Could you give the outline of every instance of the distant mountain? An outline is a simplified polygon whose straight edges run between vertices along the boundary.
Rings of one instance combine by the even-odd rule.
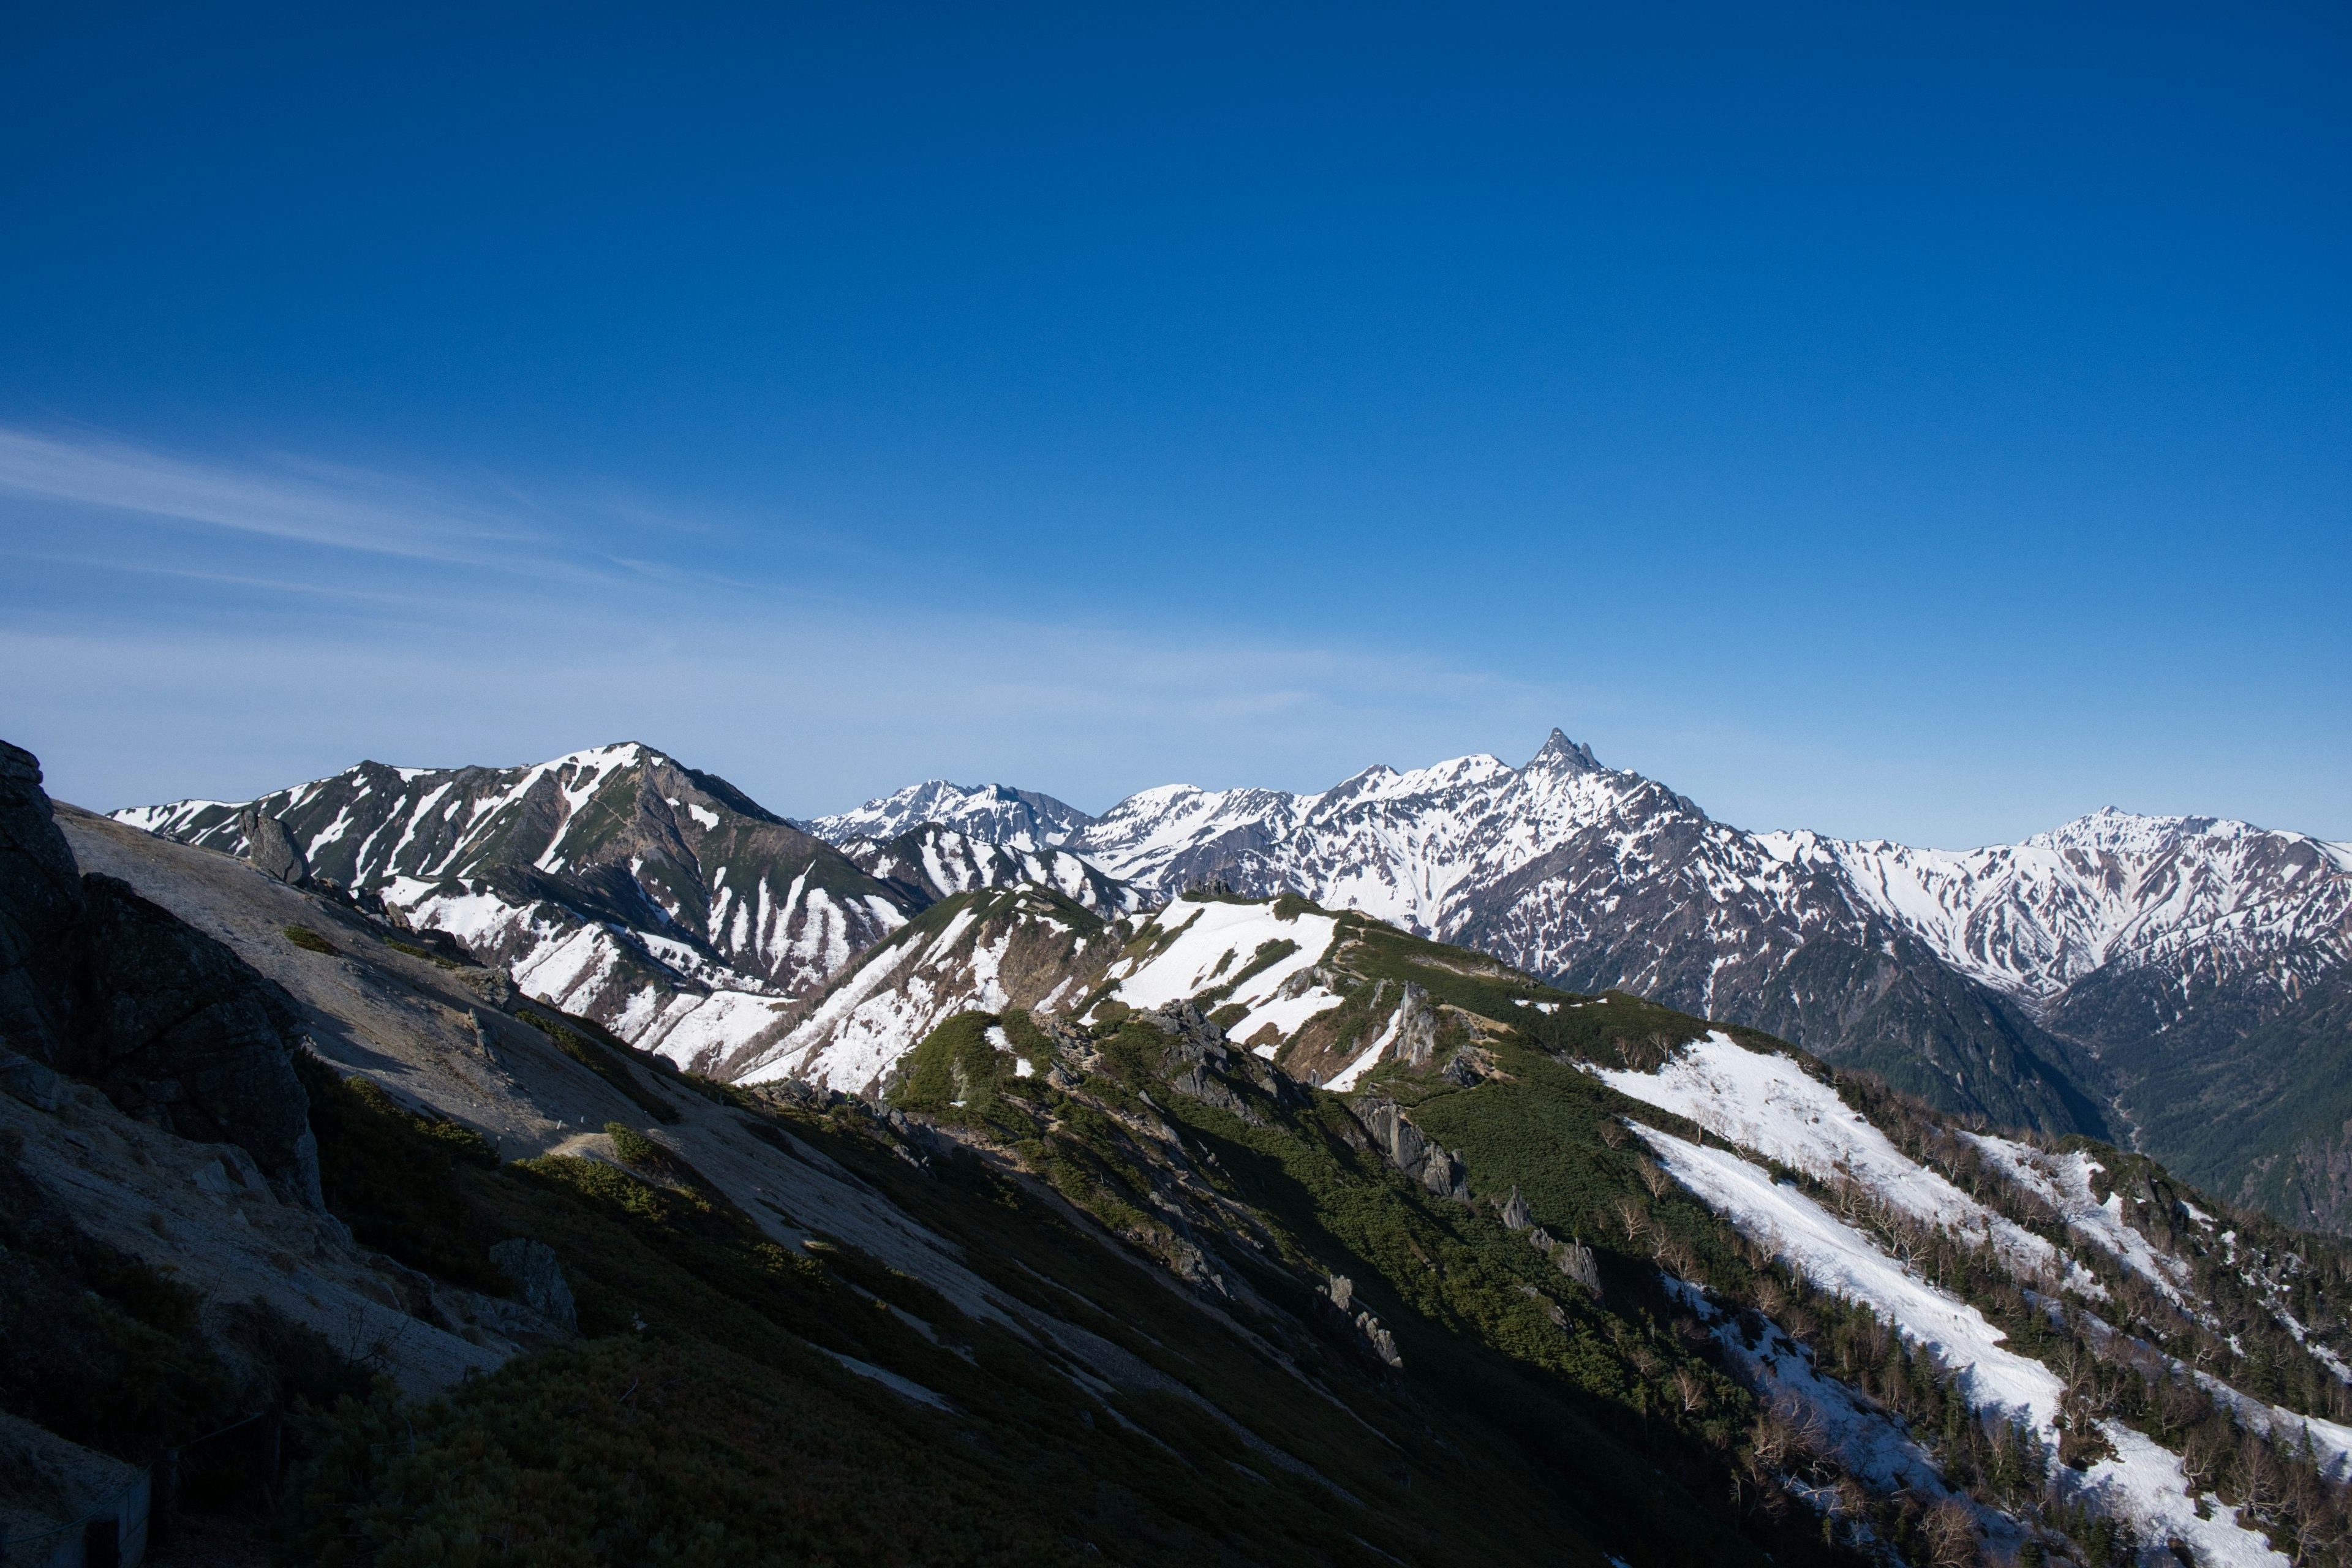
[[[841,853],[871,875],[899,889],[923,905],[980,889],[1003,889],[1031,885],[1058,893],[1097,915],[1111,916],[1133,911],[1157,901],[1132,885],[1113,879],[1071,852],[993,842],[935,824],[925,824],[887,840],[851,837],[839,840]]]
[[[1621,989],[1795,1040],[1832,1061],[1865,1068],[1949,1110],[2007,1124],[2140,1140],[2196,1179],[2313,1225],[2352,1223],[2352,1089],[2336,1089],[2346,1051],[2344,959],[2352,947],[2352,847],[2213,818],[2143,816],[2107,809],[2021,843],[1953,853],[1798,832],[1750,833],[1715,821],[1686,797],[1635,773],[1611,769],[1558,731],[1523,768],[1477,755],[1405,773],[1375,766],[1320,794],[1165,785],[1133,795],[1062,841],[1108,875],[1159,895],[1213,882],[1252,896],[1288,890],[1487,952],[1573,990]],[[2233,1130],[2260,1124],[2271,1132],[2242,1147]]]
[[[814,835],[838,846],[858,838],[887,840],[926,823],[962,831],[980,840],[1032,851],[1062,845],[1075,833],[1096,819],[1051,796],[997,784],[966,786],[932,779],[869,802],[856,810],[818,817],[803,826]]]
[[[525,769],[400,770],[370,763],[248,805],[194,801],[116,814],[141,827],[373,890],[416,924],[447,931],[524,986],[677,1060],[730,1073],[838,1061],[843,1088],[854,1074],[810,1011],[837,996],[855,961],[932,905],[978,890],[1034,888],[1099,921],[1120,920],[1204,884],[1258,898],[1289,892],[1484,952],[1580,994],[1615,989],[1793,1040],[1832,1062],[1865,1068],[1957,1115],[2134,1142],[2215,1190],[2313,1226],[2352,1228],[2352,847],[2224,820],[2101,812],[2018,844],[1955,852],[1728,826],[1661,783],[1610,767],[1557,731],[1524,767],[1477,755],[1403,773],[1380,765],[1318,794],[1166,785],[1130,796],[1097,819],[1034,791],[930,782],[803,826],[644,746],[604,747]],[[989,1011],[1027,1000],[974,970],[952,988]],[[926,1003],[882,1032],[902,1043]]]
[[[483,961],[509,967],[525,992],[593,1019],[684,1064],[709,1062],[761,1029],[936,898],[904,882],[884,881],[714,776],[685,767],[646,746],[632,743],[595,748],[524,768],[399,769],[373,762],[245,804],[191,801],[115,813],[117,819],[179,841],[245,855],[258,823],[278,822],[307,861],[309,874],[374,896],[415,926],[449,931]]]

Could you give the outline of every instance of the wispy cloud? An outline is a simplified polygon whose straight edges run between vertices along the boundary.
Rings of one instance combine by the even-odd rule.
[[[913,604],[895,574],[819,570],[740,519],[698,520],[643,500],[551,505],[498,482],[436,485],[318,460],[197,461],[110,437],[0,427],[0,552],[23,569],[0,574],[0,658],[20,679],[0,700],[0,732],[48,752],[68,792],[108,805],[159,795],[262,790],[358,759],[517,762],[613,739],[639,738],[728,773],[782,810],[828,810],[929,773],[1014,778],[1102,805],[1129,789],[1171,779],[1319,786],[1384,753],[1403,763],[1488,743],[1535,745],[1559,696],[1414,649],[1256,634],[1195,617],[1137,619],[1120,595],[1091,623],[958,574],[955,596]],[[77,529],[51,527],[59,509],[74,509]]]
[[[555,569],[561,552],[551,529],[530,521],[520,509],[496,507],[391,476],[291,459],[241,468],[184,458],[117,438],[94,436],[68,437],[0,425],[0,496],[115,512],[356,552],[486,567]]]

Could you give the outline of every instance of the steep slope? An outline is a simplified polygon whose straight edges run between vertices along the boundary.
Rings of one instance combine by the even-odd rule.
[[[384,1394],[299,1421],[284,1531],[296,1557],[331,1557],[361,1529],[382,1561],[445,1559],[488,1542],[562,1561],[1461,1563],[2049,1562],[2341,1563],[2352,1529],[2342,1477],[2352,1459],[2352,1255],[2197,1195],[2146,1160],[2082,1141],[2037,1144],[1972,1132],[1857,1074],[1626,994],[1567,994],[1494,959],[1301,900],[1198,895],[1112,921],[1037,888],[959,893],[891,938],[868,994],[973,994],[992,925],[998,984],[1037,1003],[949,1012],[887,1066],[879,1107],[784,1079],[750,1089],[691,1078],[343,900],[224,856],[63,813],[71,851],[219,940],[284,995],[315,1050],[302,1071],[329,1206],[384,1259],[389,1299],[495,1367],[432,1405]],[[6,1152],[73,1223],[98,1222],[105,1183],[210,1192],[198,1146],[151,1128],[142,1166],[101,1096],[0,1104],[30,1131]],[[158,1261],[175,1245],[131,1200],[114,1237]],[[497,1327],[539,1322],[541,1349]]]
[[[1346,1107],[1342,1129],[1439,1213],[1465,1215],[1467,1251],[1382,1221],[1351,1233],[1344,1297],[1371,1354],[1412,1379],[1432,1352],[1423,1326],[1465,1310],[1449,1281],[1490,1261],[1534,1311],[1526,1354],[1543,1359],[1548,1321],[1580,1342],[1667,1344],[1701,1351],[1706,1371],[1657,1361],[1633,1373],[1691,1413],[1746,1397],[1756,1513],[1809,1511],[1817,1538],[1917,1562],[2007,1561],[2031,1548],[2045,1561],[2262,1563],[2326,1560],[2343,1542],[2352,1452],[2352,1255],[2182,1189],[2153,1163],[2084,1140],[2042,1145],[1968,1131],[1864,1077],[1840,1075],[1761,1035],[1723,1029],[1624,994],[1567,994],[1486,957],[1302,901],[1195,894],[1111,929],[1055,984],[1057,999],[1092,984],[1071,1008],[950,1013],[882,1076],[899,1111],[1051,1175],[1061,1191],[1198,1288],[1243,1302],[1253,1263],[1286,1244],[1253,1182],[1297,1166],[1297,1084],[1328,1085],[1307,1104]],[[1123,1145],[1090,1143],[1088,1114],[1148,1128],[1185,1163],[1148,1173]],[[889,971],[908,990],[965,962],[939,942],[908,942]],[[1612,1340],[1647,1312],[1658,1341]]]
[[[1569,1233],[1664,1267],[1695,1328],[1712,1335],[1805,1448],[1828,1452],[1854,1475],[1967,1498],[1989,1547],[2063,1534],[2084,1562],[2135,1560],[2126,1541],[2194,1563],[2273,1563],[2341,1548],[2351,1462],[2352,1253],[2242,1212],[2230,1217],[2147,1160],[2079,1139],[2051,1146],[1969,1132],[1865,1078],[1839,1074],[1761,1036],[1711,1028],[1624,995],[1568,996],[1510,971],[1348,915],[1342,916],[1321,973],[1340,1001],[1275,1051],[1278,1066],[1344,1059],[1358,1120],[1432,1189],[1460,1186],[1537,1238]],[[1734,1256],[1706,1256],[1716,1238],[1675,1232],[1677,1190],[1737,1231]],[[1630,1157],[1641,1186],[1595,1189],[1594,1167],[1612,1163],[1580,1133]]]
[[[723,1066],[730,1080],[751,1083],[789,1079],[839,1091],[869,1093],[919,1041],[957,1013],[1054,1007],[1075,1000],[1118,951],[1120,942],[1101,917],[1066,897],[1033,885],[960,893],[939,903],[863,956],[779,1037],[751,1041]]]
[[[789,1002],[821,986],[853,956],[902,924],[929,900],[877,878],[726,784],[635,743],[597,748],[526,768],[399,769],[372,763],[244,805],[192,801],[114,813],[117,820],[190,845],[247,855],[262,823],[275,823],[299,852],[309,876],[377,897],[411,925],[452,933],[480,961],[508,966],[525,992],[594,1019],[681,1062],[709,1061],[764,1030]]]
[[[683,1561],[1554,1563],[1832,1563],[1810,1521],[1725,1503],[1743,1398],[1692,1346],[1662,1347],[1654,1363],[1707,1382],[1706,1410],[1649,1410],[1610,1381],[1640,1375],[1632,1337],[1579,1338],[1611,1319],[1563,1283],[1565,1308],[1532,1282],[1563,1279],[1493,1219],[1400,1178],[1335,1114],[1259,1061],[1224,1090],[1229,1054],[1189,1043],[1183,1016],[1048,1041],[1024,1017],[958,1016],[923,1043],[956,1104],[877,1110],[793,1085],[757,1094],[698,1080],[425,944],[331,890],[299,888],[247,862],[61,812],[72,860],[102,861],[155,905],[205,928],[288,997],[331,1210],[358,1241],[274,1197],[236,1152],[143,1125],[69,1079],[43,1106],[0,1095],[3,1373],[51,1296],[103,1312],[167,1260],[196,1286],[142,1305],[198,1378],[231,1344],[245,1290],[331,1316],[364,1296],[357,1337],[314,1332],[307,1383],[254,1384],[250,1398],[289,1414],[278,1530],[293,1561],[464,1561],[488,1542],[518,1559],[621,1564]],[[1149,1109],[1224,1093],[1276,1141],[1253,1156]],[[100,1356],[75,1371],[90,1399],[116,1410],[178,1373]],[[238,1412],[234,1391],[142,1428],[83,1434],[149,1452]],[[988,1131],[1024,1103],[1046,1112],[1028,1159],[996,1148]],[[1440,1250],[1445,1281],[1415,1281],[1390,1241]],[[334,1407],[373,1368],[401,1371],[413,1398],[387,1390]]]

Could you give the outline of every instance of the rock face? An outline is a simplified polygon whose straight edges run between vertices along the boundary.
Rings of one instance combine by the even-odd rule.
[[[1470,1199],[1466,1168],[1458,1155],[1427,1142],[1394,1101],[1383,1096],[1366,1096],[1350,1103],[1349,1111],[1384,1157],[1396,1170],[1418,1181],[1433,1194],[1467,1203]]]
[[[276,1186],[313,1208],[320,1207],[316,1147],[308,1124],[309,1100],[292,1069],[291,1043],[299,1038],[299,1016],[291,999],[219,942],[194,930],[113,878],[86,877],[86,1023],[59,1067],[99,1086],[122,1110],[192,1141],[234,1142],[247,1149]]]
[[[263,815],[257,808],[248,807],[238,817],[239,829],[245,837],[247,859],[268,874],[291,885],[303,886],[310,882],[310,869],[306,855],[280,818]]]
[[[0,1043],[35,1060],[53,1063],[71,1027],[71,1003],[75,991],[75,934],[82,915],[81,878],[68,847],[55,825],[37,761],[31,753],[0,741]]]
[[[1419,985],[1409,982],[1403,985],[1402,999],[1397,1019],[1399,1034],[1395,1055],[1417,1068],[1425,1067],[1430,1063],[1435,1044],[1437,1018],[1426,991]]]
[[[314,1209],[321,1208],[316,1148],[308,1123],[309,1100],[293,1071],[291,1051],[300,1034],[299,1013],[290,997],[226,947],[108,876],[81,876],[43,791],[37,760],[0,742],[0,1032],[12,1057],[92,1082],[124,1111],[191,1140],[240,1144],[283,1196]],[[14,1066],[8,1080],[43,1091],[39,1072]]]
[[[493,1263],[516,1285],[523,1303],[571,1333],[578,1331],[575,1302],[554,1250],[540,1241],[519,1237],[494,1244],[488,1250]]]

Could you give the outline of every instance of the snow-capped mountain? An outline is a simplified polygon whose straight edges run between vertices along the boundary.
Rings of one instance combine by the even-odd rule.
[[[449,931],[486,962],[509,966],[525,992],[604,1022],[626,1037],[688,1063],[706,1064],[774,1024],[778,1015],[938,897],[912,885],[880,880],[726,784],[636,743],[588,749],[526,768],[403,769],[373,763],[246,803],[191,801],[116,813],[119,820],[185,842],[246,856],[264,831],[290,840],[307,875],[374,897],[418,929]]]
[[[731,1079],[754,1083],[788,1078],[847,1093],[877,1089],[903,1058],[940,1023],[960,1013],[1036,1009],[1042,1015],[1075,1005],[1121,948],[1119,931],[1066,897],[1026,886],[982,889],[947,899],[862,957],[782,1035],[752,1042],[725,1066]]]
[[[116,813],[117,819],[184,842],[245,855],[250,832],[274,818],[306,860],[310,874],[379,898],[415,926],[453,933],[483,961],[509,966],[525,992],[604,1022],[626,1037],[685,1062],[703,1062],[769,1026],[790,1000],[817,988],[857,953],[902,924],[931,900],[876,878],[726,784],[637,743],[593,748],[525,768],[404,769],[371,763],[246,804],[191,801]]]
[[[1167,785],[1139,793],[1069,833],[1062,847],[1159,897],[1210,881],[1254,895],[1288,890],[1480,950],[1580,992],[1620,987],[1689,1011],[1767,1029],[1832,1059],[1867,1068],[1950,1109],[2011,1124],[2126,1137],[2140,1128],[2190,1175],[2242,1197],[2243,1165],[2193,1155],[2182,1139],[2217,1110],[2200,1085],[2235,1079],[2246,1040],[2271,1027],[2306,1055],[2342,1036],[2333,1018],[2352,945],[2352,847],[2213,818],[2143,816],[2107,809],[2019,844],[1951,852],[1792,832],[1752,833],[1715,821],[1689,799],[1636,773],[1609,768],[1558,731],[1524,767],[1480,754],[1406,772],[1376,766],[1319,794]],[[2352,1204],[2352,1152],[2336,1141],[2296,1154],[2336,1196],[2302,1201],[2306,1221]],[[2168,1117],[2184,1123],[2180,1138],[2156,1133]]]
[[[822,816],[802,825],[814,835],[838,846],[857,838],[888,840],[923,824],[936,824],[964,832],[979,840],[1032,851],[1061,845],[1094,818],[1051,796],[997,784],[966,786],[935,779],[908,787],[851,811]]]
[[[1881,921],[1919,941],[1943,963],[2021,1000],[2047,1008],[2078,980],[2109,964],[2181,966],[2192,952],[2220,946],[2307,978],[2341,959],[2352,910],[2352,847],[2210,818],[2142,816],[2107,809],[2018,844],[1953,852],[1834,839],[1809,832],[1752,834],[1713,822],[1691,801],[1634,773],[1609,770],[1558,731],[1522,769],[1480,754],[1405,773],[1375,766],[1319,795],[1162,786],[1129,797],[1066,842],[1113,875],[1163,892],[1214,878],[1244,891],[1295,890],[1441,938],[1483,927],[1496,931],[1512,961],[1554,974],[1590,967],[1600,912],[1620,915],[1634,890],[1667,879],[1717,908],[1748,908],[1752,918],[1713,924],[1706,977],[1694,1001],[1708,1006],[1726,964],[1756,947],[1747,930],[1772,909],[1779,931],[1803,940],[1832,931],[1858,937]],[[1647,994],[1685,984],[1670,945],[1652,941],[1645,954],[1617,949],[1617,982]]]
[[[1139,910],[1154,900],[1132,884],[1118,881],[1076,854],[1052,848],[1036,849],[1010,843],[994,843],[935,824],[925,824],[887,840],[850,837],[838,841],[841,853],[873,877],[899,887],[924,904],[966,891],[1031,885],[1058,892],[1099,915],[1110,916]]]
[[[937,900],[978,889],[1036,886],[1103,919],[1133,914],[1202,883],[1255,896],[1289,891],[1477,950],[1580,993],[1621,989],[1791,1040],[1831,1060],[1868,1068],[1948,1110],[2010,1125],[2138,1140],[2196,1181],[2315,1225],[2352,1221],[2352,1092],[2334,1071],[2352,1014],[2352,847],[2233,822],[2100,812],[2021,843],[1955,852],[1728,826],[1659,782],[1610,767],[1558,731],[1523,767],[1481,754],[1406,772],[1376,766],[1319,794],[1167,785],[1132,795],[1097,819],[1034,791],[931,782],[800,828],[724,784],[640,746],[602,747],[525,769],[416,770],[370,764],[245,805],[194,801],[117,814],[139,826],[235,853],[305,858],[315,874],[377,893],[417,924],[447,930],[530,989],[686,1063],[762,1062],[860,954]]]
[[[2341,950],[2352,912],[2352,847],[2215,818],[2137,816],[2109,807],[2017,844],[1956,852],[1914,849],[1883,841],[1853,844],[1801,833],[1767,835],[1759,842],[1790,858],[1825,857],[1837,864],[1859,897],[1926,940],[1945,962],[1997,987],[2048,1004],[2100,968],[2158,966],[2178,971],[2196,950],[2228,949],[2252,962],[2276,955],[2284,968],[2307,980],[2326,965],[2318,954]]]

